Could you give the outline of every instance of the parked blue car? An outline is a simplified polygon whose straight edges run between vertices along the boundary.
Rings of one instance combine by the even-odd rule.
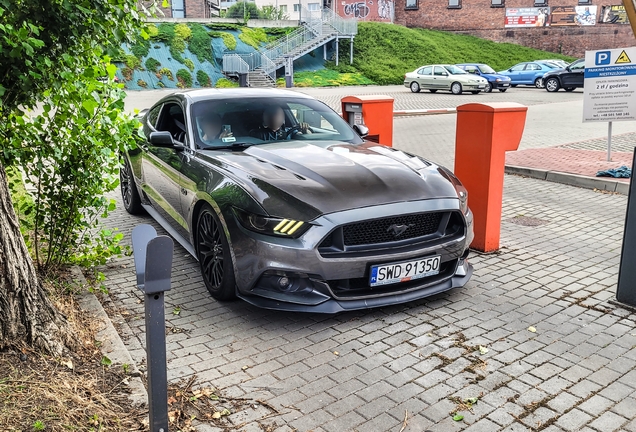
[[[464,63],[455,65],[469,73],[481,76],[487,80],[488,84],[484,92],[490,92],[497,88],[500,92],[504,92],[511,86],[511,80],[508,76],[497,74],[497,72],[489,66],[485,64],[475,63]]]
[[[511,86],[514,87],[518,85],[533,85],[538,88],[544,88],[543,79],[543,74],[556,68],[556,66],[549,64],[537,62],[524,62],[513,66],[507,70],[499,72],[499,74],[507,76],[511,78]]]

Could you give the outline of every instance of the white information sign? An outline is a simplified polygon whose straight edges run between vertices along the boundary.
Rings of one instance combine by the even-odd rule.
[[[583,122],[603,121],[608,122],[617,121],[636,120],[636,99],[635,95],[636,87],[636,47],[605,50],[586,51],[585,61]]]

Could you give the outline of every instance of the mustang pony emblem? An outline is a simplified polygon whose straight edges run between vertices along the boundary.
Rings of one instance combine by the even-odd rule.
[[[414,226],[414,224],[403,225],[393,224],[387,228],[387,232],[389,232],[393,234],[396,238],[400,236],[409,228]]]

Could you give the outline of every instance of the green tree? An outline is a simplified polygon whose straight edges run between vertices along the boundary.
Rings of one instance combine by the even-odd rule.
[[[228,8],[225,17],[230,18],[236,18],[241,20],[256,19],[262,18],[261,12],[257,6],[254,2],[244,0],[239,2]]]
[[[36,1],[15,0],[0,0],[0,317],[0,349],[13,345],[27,344],[57,355],[75,342],[69,333],[64,317],[55,309],[39,279],[38,269],[53,262],[48,259],[33,261],[20,230],[19,222],[12,204],[5,167],[30,164],[44,176],[49,176],[48,181],[75,181],[79,179],[78,168],[69,164],[51,167],[79,148],[97,144],[102,152],[111,156],[117,151],[116,147],[130,138],[132,124],[120,115],[123,107],[122,94],[113,84],[114,66],[108,65],[107,53],[115,53],[122,42],[134,44],[133,37],[144,27],[135,0],[45,0]],[[56,202],[55,196],[37,195],[37,199],[49,203],[49,215],[63,210],[50,205],[65,206],[69,202]],[[80,201],[72,212],[66,213],[71,222],[81,214],[85,201]],[[46,255],[60,241],[57,237],[49,237],[45,243]],[[64,233],[65,227],[57,224],[55,233],[42,232],[46,236]],[[75,240],[74,246],[83,241],[83,237],[65,232]],[[97,79],[106,74],[112,79],[102,83]],[[66,176],[65,170],[76,170],[76,176]],[[28,113],[38,105],[41,114]],[[71,188],[73,184],[60,184],[60,188]],[[99,172],[98,165],[85,167]],[[76,149],[67,148],[75,143],[79,143]],[[154,1],[147,7],[154,9]],[[82,138],[80,130],[87,131]]]
[[[289,20],[289,15],[285,13],[282,9],[277,7],[273,5],[267,5],[262,7],[261,15],[263,19],[270,20]]]

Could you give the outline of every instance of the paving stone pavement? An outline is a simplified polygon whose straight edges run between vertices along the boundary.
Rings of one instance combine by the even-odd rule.
[[[235,424],[246,423],[240,431],[262,430],[332,432],[355,431],[365,432],[400,431],[406,412],[409,420],[405,431],[617,431],[636,432],[636,315],[609,302],[615,293],[627,197],[514,176],[506,176],[502,220],[502,247],[498,254],[472,254],[475,275],[466,287],[406,305],[334,315],[296,314],[260,310],[240,301],[219,304],[208,295],[200,277],[196,261],[177,245],[175,249],[172,290],[166,294],[168,365],[169,380],[176,381],[197,375],[199,384],[217,387],[230,396],[267,400],[282,413],[266,419],[267,411],[241,412],[229,417]],[[143,366],[145,355],[143,308],[136,286],[131,257],[115,260],[104,270],[110,295],[103,300],[114,305],[112,319],[118,325],[134,361]],[[119,201],[118,209],[104,223],[122,230],[128,243],[133,226],[142,223],[156,224],[149,218],[126,215]],[[429,139],[417,149],[420,154],[449,157],[448,149]],[[473,396],[480,399],[470,410],[457,404]],[[459,410],[465,418],[455,423],[450,414]],[[201,432],[222,430],[202,425]],[[533,220],[535,226],[524,225],[522,221]],[[478,346],[483,346],[489,351],[481,355]],[[179,306],[179,316],[170,313]]]

